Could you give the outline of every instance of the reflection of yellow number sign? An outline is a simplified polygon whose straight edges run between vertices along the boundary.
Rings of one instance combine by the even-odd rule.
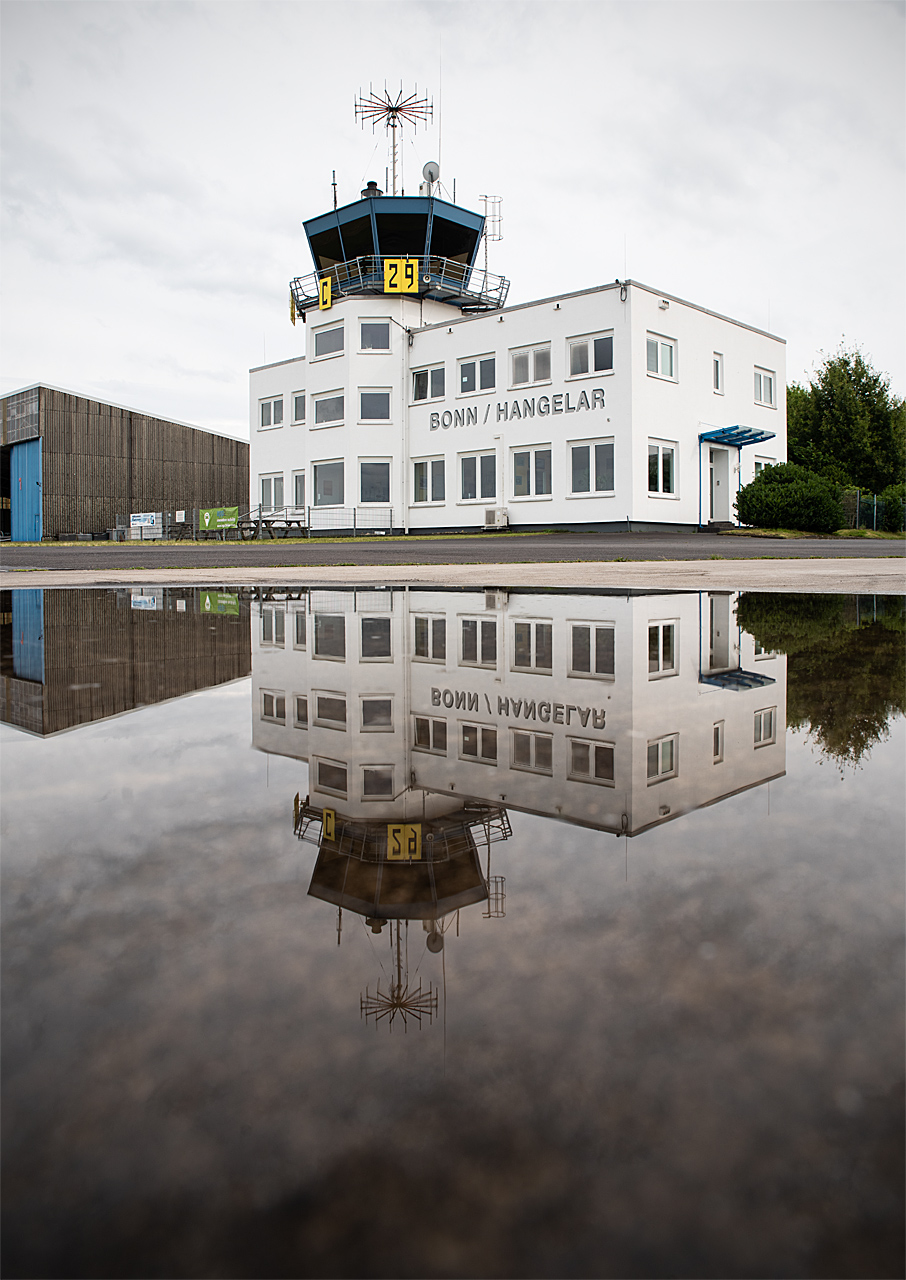
[[[332,841],[335,840],[335,811],[328,809],[324,809],[322,813],[322,829],[323,839]]]
[[[388,844],[387,860],[421,860],[421,824],[388,824],[387,830]]]
[[[332,305],[332,282],[330,277],[325,277],[320,279],[319,284],[319,310],[331,309]]]
[[[384,293],[415,293],[418,289],[418,260],[402,259],[384,259]]]

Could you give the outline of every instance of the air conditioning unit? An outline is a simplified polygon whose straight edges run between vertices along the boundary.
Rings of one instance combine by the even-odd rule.
[[[496,529],[508,527],[508,516],[506,508],[495,508],[493,509],[485,509],[485,529]]]

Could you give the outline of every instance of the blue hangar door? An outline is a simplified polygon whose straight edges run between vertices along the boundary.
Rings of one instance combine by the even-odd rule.
[[[11,493],[11,541],[39,541],[42,537],[41,437],[35,439],[14,444],[11,451],[10,485]]]

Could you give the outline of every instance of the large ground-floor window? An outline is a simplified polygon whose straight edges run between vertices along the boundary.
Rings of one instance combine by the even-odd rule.
[[[344,501],[344,461],[314,463],[314,506],[342,505]]]

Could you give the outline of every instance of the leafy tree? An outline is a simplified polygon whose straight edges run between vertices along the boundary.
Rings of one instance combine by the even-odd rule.
[[[855,764],[870,751],[871,745],[888,737],[890,721],[906,713],[906,600],[902,597],[752,593],[742,593],[737,604],[737,622],[766,648],[787,653],[787,726],[807,729],[824,754],[839,764]]]
[[[735,501],[735,506],[741,522],[753,527],[789,529],[817,532],[833,532],[842,527],[844,517],[834,485],[827,479],[793,463],[786,463],[764,468],[751,483],[740,490]]]
[[[788,386],[788,459],[837,483],[879,493],[890,485],[901,483],[906,475],[906,402],[890,393],[889,377],[874,370],[857,348],[850,351],[841,347],[835,355],[827,357],[807,387],[796,384]]]

